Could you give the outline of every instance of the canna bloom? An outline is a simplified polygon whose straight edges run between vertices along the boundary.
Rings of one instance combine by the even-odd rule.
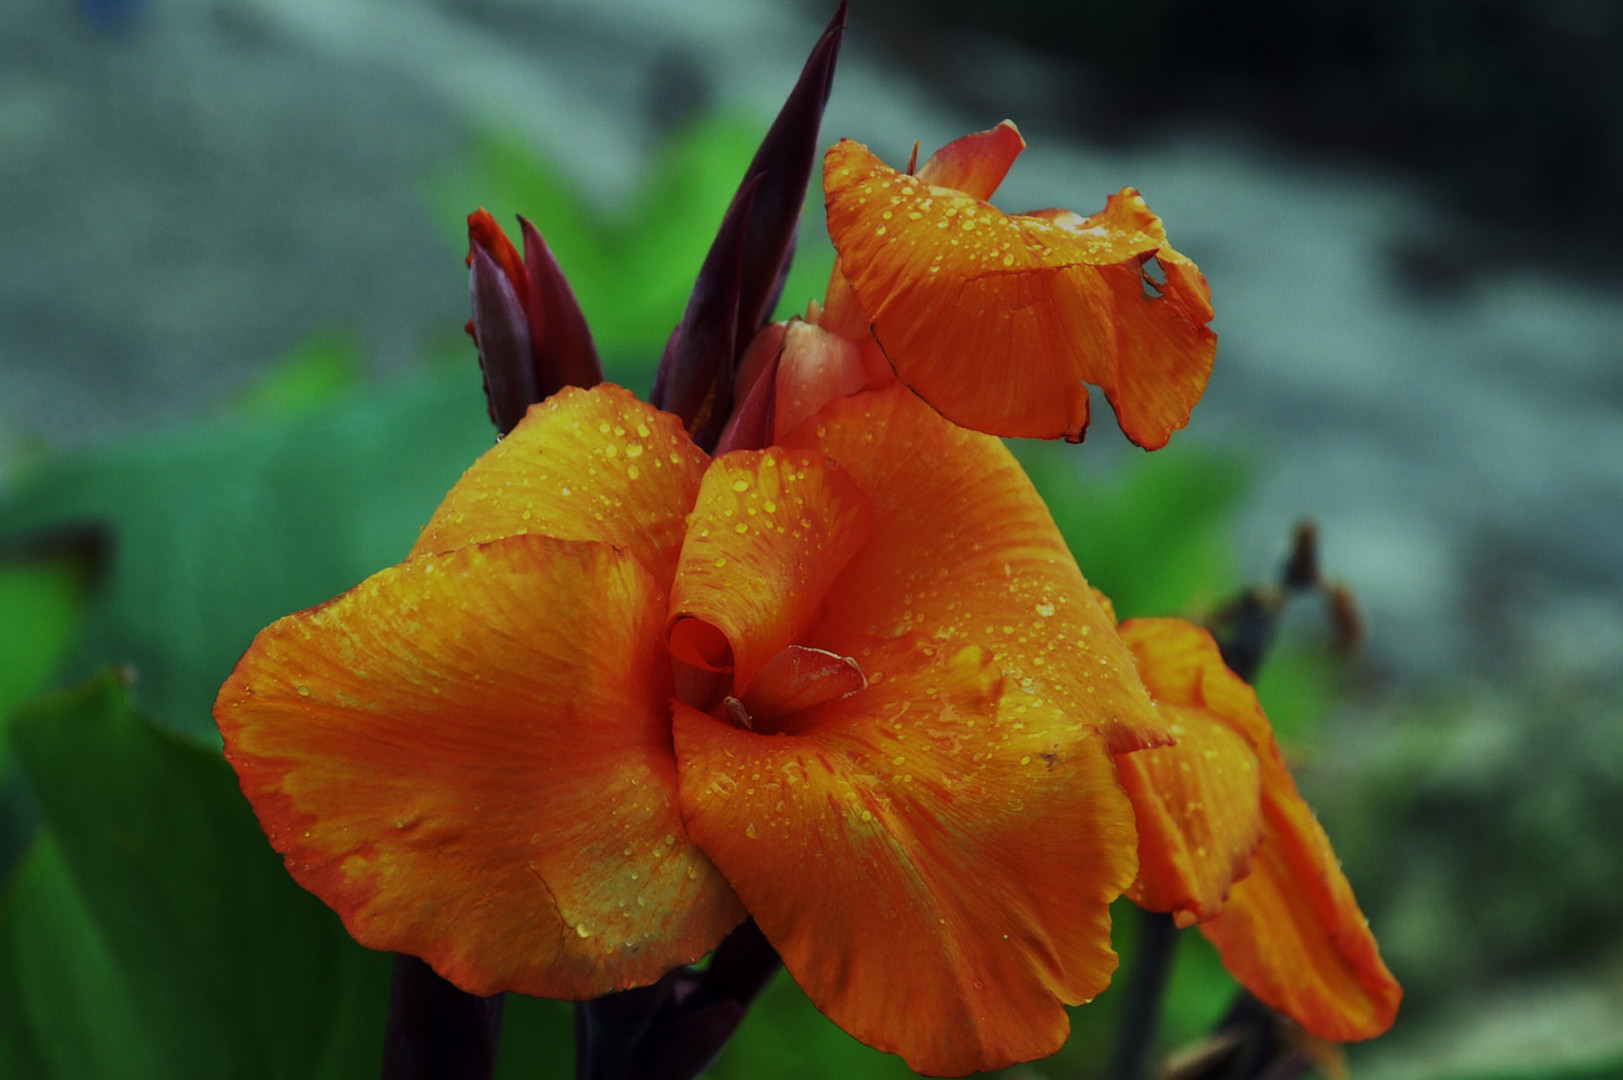
[[[215,714],[246,794],[295,878],[334,908],[362,944],[416,954],[462,988],[582,999],[647,982],[702,955],[750,913],[816,1005],[853,1034],[931,1074],[961,1074],[1052,1053],[1068,1031],[1063,1009],[1103,990],[1114,966],[1107,906],[1136,875],[1134,816],[1110,755],[1167,741],[1126,650],[1019,467],[997,440],[952,426],[898,385],[835,398],[771,449],[706,456],[675,419],[607,385],[553,395],[470,468],[426,526],[410,557],[326,605],[285,618],[260,634],[220,693]]]
[[[1135,809],[1139,839],[1139,875],[1127,895],[1148,910],[1172,913],[1179,927],[1198,924],[1238,981],[1262,1002],[1298,1021],[1311,1035],[1337,1042],[1371,1038],[1391,1027],[1402,991],[1380,958],[1374,938],[1320,824],[1300,796],[1253,691],[1224,664],[1214,641],[1206,630],[1172,619],[1135,619],[1119,629],[1176,744],[1117,756],[1121,778]]]
[[[870,331],[899,378],[950,420],[994,435],[1081,440],[1089,424],[1088,382],[1102,388],[1128,438],[1149,450],[1165,445],[1173,431],[1185,425],[1209,378],[1216,346],[1209,289],[1197,267],[1168,244],[1163,226],[1136,191],[1126,187],[1090,218],[1054,209],[1007,215],[988,202],[1025,144],[1011,121],[949,143],[917,170],[901,174],[851,139],[839,142],[825,156],[824,179],[828,224],[839,258],[824,325],[849,337]]]
[[[853,1035],[935,1075],[994,1068],[1052,1053],[1069,1030],[1064,1009],[1102,991],[1114,970],[1108,905],[1121,894],[1205,927],[1243,983],[1326,1038],[1358,1038],[1389,1022],[1396,994],[1312,816],[1300,802],[1249,692],[1176,631],[1116,622],[1084,580],[1043,504],[996,434],[1082,437],[1090,382],[1103,388],[1129,437],[1152,448],[1185,423],[1206,382],[1214,345],[1205,282],[1130,190],[1089,220],[1059,210],[1007,217],[985,203],[1024,144],[1010,123],[947,145],[914,176],[895,173],[848,141],[825,157],[825,190],[839,262],[826,299],[801,319],[764,327],[788,262],[843,23],[843,7],[823,35],[727,212],[646,404],[601,379],[590,335],[549,250],[525,222],[522,257],[483,211],[470,217],[472,322],[499,441],[453,487],[405,560],[326,604],[284,618],[260,633],[222,689],[214,713],[245,793],[295,879],[330,905],[361,944],[417,955],[462,989],[583,1000],[650,983],[705,954],[750,916],[813,1002]]]

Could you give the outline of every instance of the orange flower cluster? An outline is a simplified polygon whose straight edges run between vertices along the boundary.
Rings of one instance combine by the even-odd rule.
[[[462,989],[584,999],[648,983],[707,952],[750,915],[815,1004],[850,1033],[932,1075],[993,1068],[1052,1053],[1069,1031],[1064,1008],[1099,994],[1115,969],[1108,905],[1121,894],[1204,930],[1242,984],[1325,1039],[1365,1039],[1390,1025],[1399,997],[1324,835],[1297,793],[1252,691],[1226,670],[1206,632],[1177,621],[1116,621],[1085,581],[1037,494],[995,434],[1080,438],[1088,420],[1086,381],[1102,388],[1131,439],[1154,448],[1185,423],[1208,378],[1215,344],[1206,283],[1131,189],[1087,219],[1062,210],[1007,216],[986,202],[1024,143],[1009,123],[950,144],[914,173],[896,172],[850,141],[828,151],[823,177],[839,264],[827,299],[804,319],[762,329],[736,366],[731,433],[763,408],[769,438],[711,457],[679,419],[611,386],[561,389],[536,406],[454,486],[404,562],[261,633],[221,691],[215,714],[243,788],[294,877],[334,908],[362,944],[419,955]],[[516,290],[528,282],[516,257],[486,261]],[[503,330],[487,316],[480,347]]]

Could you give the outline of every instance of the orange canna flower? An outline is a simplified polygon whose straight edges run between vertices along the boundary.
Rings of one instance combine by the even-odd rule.
[[[1212,638],[1204,629],[1172,619],[1135,619],[1121,625],[1120,632],[1177,745],[1118,755],[1121,779],[1134,806],[1139,834],[1140,874],[1127,894],[1144,908],[1172,913],[1179,926],[1199,925],[1239,982],[1261,1001],[1295,1020],[1312,1035],[1334,1041],[1367,1040],[1391,1027],[1402,991],[1388,970],[1322,828],[1299,794],[1252,689],[1226,667]]]
[[[1081,440],[1090,421],[1087,382],[1102,388],[1128,438],[1146,449],[1160,448],[1187,420],[1209,377],[1216,344],[1208,286],[1196,266],[1169,245],[1160,221],[1131,187],[1111,197],[1102,211],[1086,218],[1062,209],[1007,215],[987,202],[1025,144],[1011,121],[949,143],[914,173],[899,173],[854,141],[842,140],[825,154],[824,173],[828,226],[839,256],[823,326],[850,339],[871,335],[899,378],[945,416],[964,426],[996,435]]]
[[[1114,967],[1107,908],[1138,872],[1133,814],[1110,755],[1168,741],[1123,645],[1019,466],[996,439],[950,425],[899,385],[835,398],[773,448],[706,457],[675,418],[605,384],[550,397],[468,470],[434,515],[408,558],[326,604],[285,618],[261,632],[221,691],[214,712],[245,792],[294,877],[334,908],[363,945],[418,954],[464,990],[582,999],[650,982],[707,952],[749,913],[815,1004],[853,1035],[935,1075],[998,1067],[1055,1051],[1069,1029],[1064,1009],[1103,990]]]

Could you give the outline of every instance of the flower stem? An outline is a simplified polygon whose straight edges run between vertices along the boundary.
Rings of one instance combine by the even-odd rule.
[[[503,995],[485,998],[463,992],[436,974],[428,964],[417,958],[399,953],[395,959],[382,1068],[382,1080],[490,1080],[494,1072],[503,1014]]]
[[[1144,1080],[1154,1041],[1161,1004],[1176,947],[1176,927],[1170,915],[1133,908],[1138,917],[1137,949],[1124,991],[1125,999],[1106,1076],[1111,1080]]]

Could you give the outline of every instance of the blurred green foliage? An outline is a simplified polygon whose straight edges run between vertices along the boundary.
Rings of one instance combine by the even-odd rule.
[[[376,1074],[389,976],[387,958],[354,946],[331,913],[292,882],[265,841],[218,752],[210,711],[217,689],[257,630],[284,614],[325,600],[401,557],[445,491],[492,440],[471,345],[454,365],[434,365],[386,389],[364,384],[358,344],[342,330],[314,334],[215,421],[124,445],[34,463],[0,502],[0,540],[69,526],[109,537],[113,554],[96,589],[81,562],[50,556],[0,562],[0,618],[18,629],[0,652],[0,715],[53,684],[91,680],[21,711],[9,741],[16,751],[0,801],[0,868],[13,867],[0,898],[0,1074],[35,1077],[247,1076],[336,1077]],[[588,314],[611,376],[642,392],[759,130],[725,117],[693,127],[656,159],[631,206],[603,215],[542,160],[496,136],[430,186],[448,221],[480,202],[502,214],[521,208],[546,234]],[[1236,462],[1177,444],[1109,475],[1083,471],[1077,448],[1029,444],[1018,449],[1091,581],[1113,597],[1121,614],[1200,614],[1235,589],[1226,527],[1247,477]],[[770,987],[712,1072],[716,1077],[899,1077],[911,1075],[899,1060],[861,1045],[821,1016],[785,974]],[[505,1078],[566,1074],[573,1050],[569,1006],[515,997],[508,1002],[498,1074]],[[1181,939],[1162,1036],[1167,1046],[1192,1038],[1215,1020],[1234,990],[1214,952],[1193,932]],[[1305,733],[1330,694],[1329,668],[1301,653],[1270,665],[1261,693],[1294,733]],[[1110,991],[1073,1014],[1076,1035],[1049,1067],[1058,1075],[1096,1075],[1107,1055],[1117,1007]],[[787,312],[822,292],[832,260],[820,230],[810,230],[785,295]],[[1132,963],[1134,910],[1116,910],[1123,963]],[[112,666],[132,673],[133,683],[96,673]]]
[[[333,914],[291,882],[238,792],[235,776],[216,752],[160,732],[133,712],[116,677],[104,676],[26,710],[13,724],[12,741],[45,824],[6,887],[0,915],[0,1074],[41,1078],[238,1076],[343,1079],[378,1072],[390,962],[350,941]]]

